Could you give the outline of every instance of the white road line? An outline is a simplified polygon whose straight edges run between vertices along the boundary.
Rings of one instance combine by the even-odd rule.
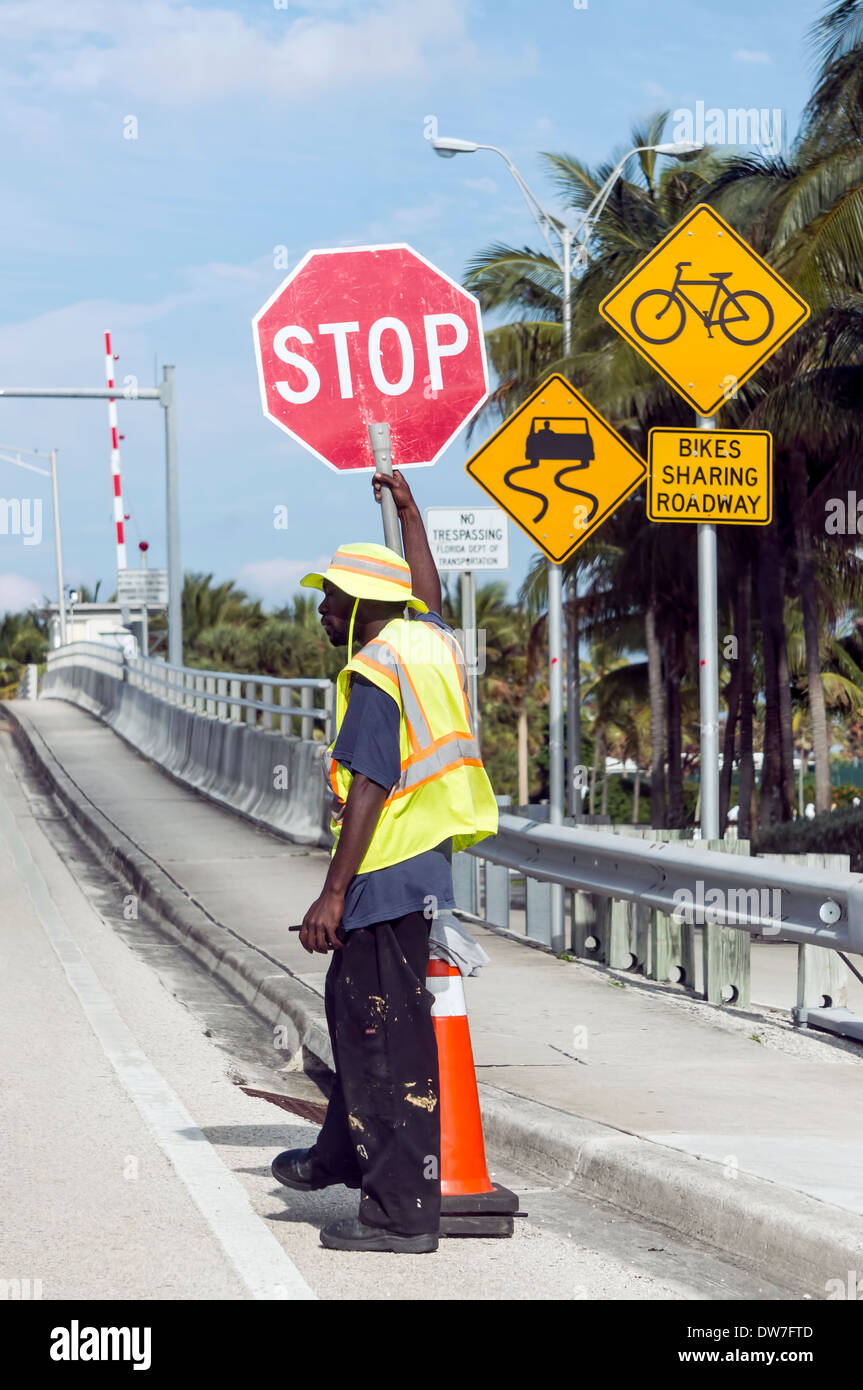
[[[223,1162],[178,1097],[142,1051],[60,915],[44,879],[7,806],[0,801],[0,832],[25,883],[38,917],[103,1051],[235,1269],[254,1298],[278,1300],[313,1300],[318,1297],[253,1208],[242,1185]]]

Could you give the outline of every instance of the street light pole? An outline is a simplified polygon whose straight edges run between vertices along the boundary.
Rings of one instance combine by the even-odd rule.
[[[174,365],[164,365],[163,370],[163,382],[160,391],[160,400],[164,410],[165,435],[166,495],[166,525],[168,588],[168,663],[175,666],[183,666],[182,573],[180,555],[178,474],[176,434]]]
[[[54,518],[55,544],[58,591],[58,603],[60,638],[61,647],[66,645],[67,640],[61,532],[59,516],[59,505],[57,467],[57,450],[53,448],[50,452],[52,488]]]

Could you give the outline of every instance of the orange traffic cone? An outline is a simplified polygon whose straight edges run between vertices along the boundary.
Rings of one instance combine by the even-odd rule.
[[[480,1109],[463,987],[459,970],[444,959],[428,960],[426,987],[435,997],[432,1013],[438,1049],[441,1139],[441,1235],[512,1235],[514,1214],[518,1209],[517,1195],[490,1180],[487,1169]]]

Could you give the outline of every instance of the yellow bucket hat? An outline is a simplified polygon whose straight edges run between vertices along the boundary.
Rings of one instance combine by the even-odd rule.
[[[356,599],[398,602],[421,613],[429,612],[426,603],[412,595],[412,580],[410,568],[406,561],[394,551],[383,545],[372,543],[355,543],[339,547],[325,573],[309,573],[300,579],[301,586],[322,590],[324,579]]]

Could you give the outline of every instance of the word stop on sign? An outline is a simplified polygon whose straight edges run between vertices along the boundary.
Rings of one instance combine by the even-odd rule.
[[[317,340],[330,342],[334,368],[341,400],[354,398],[355,373],[367,370],[375,387],[385,396],[399,396],[409,391],[415,380],[418,359],[423,382],[433,394],[443,389],[442,359],[460,355],[468,345],[468,329],[464,319],[452,313],[422,315],[422,342],[415,347],[409,328],[398,317],[386,316],[376,319],[366,333],[361,334],[358,320],[317,324]],[[279,329],[273,340],[273,350],[279,360],[303,375],[301,387],[288,380],[275,380],[274,386],[284,400],[296,406],[315,400],[321,388],[321,371],[311,359],[288,345],[295,342],[312,347],[316,341],[315,335],[302,325],[292,324]]]

